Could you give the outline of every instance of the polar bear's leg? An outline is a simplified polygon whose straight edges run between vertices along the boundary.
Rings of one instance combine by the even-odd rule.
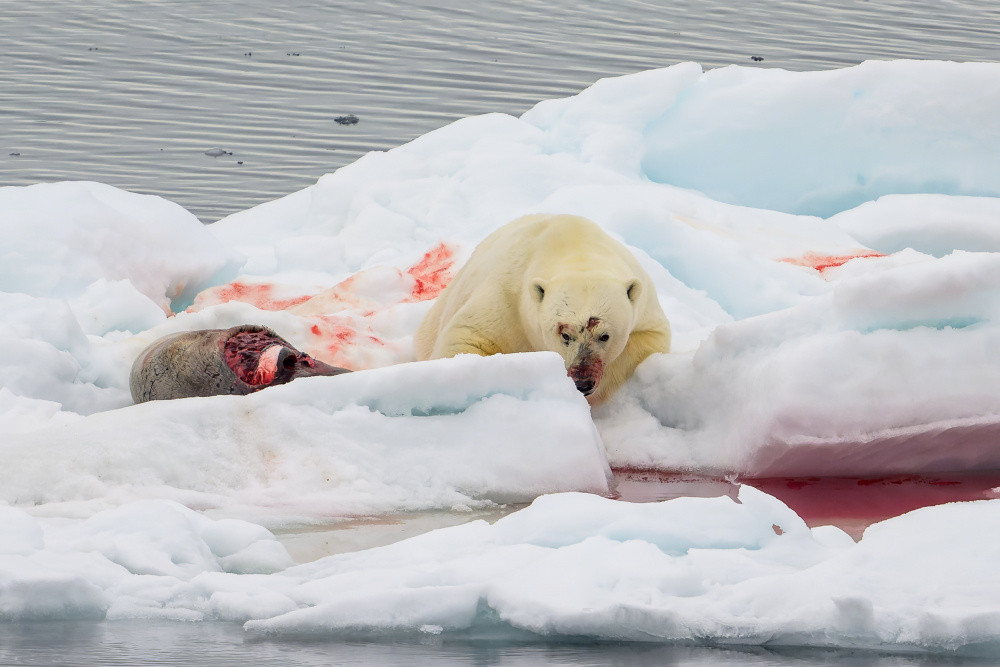
[[[441,304],[440,298],[425,317],[414,336],[414,349],[416,361],[425,361],[432,358],[439,333],[439,327]]]
[[[483,303],[496,303],[498,299],[489,294],[485,296],[477,293],[476,298],[471,298],[438,329],[433,345],[432,358],[447,358],[462,354],[474,354],[482,356],[488,356],[508,351],[497,342],[496,328],[504,325],[510,318],[505,316],[505,311],[501,308],[484,309]]]
[[[443,358],[452,357],[461,354],[476,354],[482,356],[488,356],[502,352],[501,347],[488,338],[484,336],[475,328],[461,325],[454,325],[443,331],[434,349],[433,358]]]
[[[482,322],[484,314],[480,308],[476,308],[476,302],[469,301],[454,315],[449,322],[438,331],[437,339],[434,344],[432,358],[446,358],[455,356],[459,354],[476,354],[482,356],[488,356],[505,351],[495,342],[494,337],[483,330]],[[494,322],[492,318],[487,320],[487,324]]]

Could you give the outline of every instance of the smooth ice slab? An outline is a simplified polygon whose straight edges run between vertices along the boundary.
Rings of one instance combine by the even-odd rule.
[[[221,396],[150,402],[6,437],[0,445],[6,465],[0,468],[0,499],[13,504],[61,504],[64,512],[77,505],[81,511],[137,498],[169,498],[220,514],[249,518],[275,525],[379,512],[438,509],[481,503],[526,502],[541,493],[568,490],[608,493],[609,472],[602,443],[589,417],[589,407],[566,374],[560,357],[549,352],[483,358],[470,356],[332,377],[305,378],[247,396]]]
[[[779,500],[745,486],[737,498],[681,498],[653,504],[632,504],[579,493],[549,495],[491,525],[482,520],[435,531],[385,547],[329,557],[291,568],[287,553],[266,529],[239,520],[214,521],[170,501],[137,501],[83,520],[34,518],[20,510],[0,507],[0,530],[10,536],[0,557],[0,615],[8,619],[87,617],[244,621],[252,633],[340,637],[457,636],[529,637],[780,646],[824,646],[948,654],[996,655],[1000,648],[1000,612],[995,601],[1000,590],[992,573],[1000,542],[1000,500],[960,503],[919,510],[869,527],[859,543],[832,526],[810,529]]]
[[[995,567],[998,502],[956,503],[920,510],[871,526],[858,545],[836,528],[811,529],[776,499],[743,488],[739,500],[690,498],[642,507],[586,495],[551,495],[497,523],[474,522],[393,545],[294,567],[265,527],[298,530],[347,516],[426,511],[462,515],[558,491],[608,492],[609,467],[755,476],[879,476],[1000,467],[995,444],[1000,422],[1000,266],[999,255],[1000,65],[890,61],[823,73],[734,68],[706,72],[693,63],[601,81],[573,98],[544,101],[520,118],[494,114],[460,120],[391,151],[372,153],[301,191],[205,227],[174,204],[88,182],[0,188],[0,556],[0,614],[8,618],[101,617],[239,620],[259,632],[474,634],[482,629],[539,636],[997,653],[999,629]],[[613,400],[591,412],[554,353],[413,363],[412,335],[435,298],[481,240],[502,224],[529,212],[587,216],[628,245],[649,274],[673,329],[674,351],[649,358]],[[245,397],[220,397],[131,406],[127,370],[144,346],[169,333],[251,323],[270,326],[299,349],[356,374],[303,380]]]

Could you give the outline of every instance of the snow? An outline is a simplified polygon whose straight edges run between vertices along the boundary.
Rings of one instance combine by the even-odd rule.
[[[3,212],[3,237],[0,285],[4,292],[20,292],[36,297],[76,298],[87,291],[102,289],[93,284],[98,281],[128,280],[136,291],[164,309],[193,298],[198,291],[216,282],[233,277],[245,258],[219,242],[186,209],[158,197],[129,193],[100,183],[74,182],[0,188],[0,208]]]
[[[1000,501],[983,501],[927,508],[872,526],[859,544],[833,526],[810,529],[782,503],[745,485],[737,503],[728,498],[681,498],[661,503],[629,504],[577,492],[542,496],[527,508],[495,522],[475,521],[366,551],[331,556],[293,567],[282,547],[264,528],[238,520],[213,521],[169,500],[144,501],[105,511],[78,523],[31,517],[19,508],[0,510],[0,525],[11,538],[0,558],[0,615],[7,619],[78,617],[244,620],[247,631],[266,635],[316,633],[338,636],[458,634],[492,629],[496,633],[644,641],[691,641],[718,644],[802,645],[970,653],[995,652],[1000,614],[994,560],[1000,553],[993,535],[1000,527]]]
[[[685,90],[685,100],[645,127],[646,148],[641,164],[653,181],[697,189],[718,200],[749,206],[826,217],[887,194],[931,193],[996,197],[1000,192],[1000,167],[994,149],[1000,137],[1000,125],[992,113],[1000,99],[1000,85],[993,76],[993,63],[907,62],[867,62],[857,67],[823,72],[790,73],[775,69],[723,68],[709,72]],[[973,90],[966,85],[970,77],[980,82]]]
[[[858,543],[832,525],[810,528],[782,502],[744,485],[733,498],[684,498],[642,505],[613,500],[613,467],[728,476],[868,476],[1000,470],[1000,369],[995,352],[1000,342],[1000,65],[893,60],[822,73],[731,67],[704,72],[693,62],[599,82],[572,98],[544,101],[520,118],[495,114],[463,119],[386,153],[372,153],[303,190],[205,226],[176,204],[94,183],[57,183],[0,189],[0,618],[235,619],[259,633],[468,633],[484,627],[552,636],[997,653],[1000,617],[991,565],[996,557],[1000,501],[955,503],[922,509],[870,526]],[[586,215],[629,246],[649,273],[674,330],[674,351],[649,358],[613,400],[591,411],[552,352],[413,363],[412,336],[425,312],[481,239],[518,215],[543,212]],[[141,349],[172,332],[248,324],[268,325],[299,349],[355,374],[304,379],[252,394],[131,405],[127,372]],[[385,546],[295,565],[276,533],[364,516],[481,512],[535,500],[492,525],[480,519]]]
[[[293,523],[323,523],[324,517],[528,501],[543,492],[577,490],[607,493],[610,471],[586,402],[566,376],[559,355],[547,352],[486,358],[470,357],[375,370],[338,377],[305,378],[246,397],[228,396],[145,403],[31,431],[6,435],[0,449],[7,464],[0,469],[0,501],[45,507],[54,503],[78,511],[146,498],[167,498],[226,516],[252,518],[278,528]]]

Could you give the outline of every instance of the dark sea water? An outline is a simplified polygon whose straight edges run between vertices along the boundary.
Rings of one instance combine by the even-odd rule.
[[[575,94],[599,79],[692,60],[711,68],[734,64],[808,70],[843,67],[871,59],[911,58],[974,61],[1000,61],[1000,3],[995,0],[759,0],[742,4],[725,0],[497,0],[345,0],[0,0],[0,186],[63,180],[96,180],[129,190],[160,195],[182,205],[207,222],[300,189],[371,150],[386,150],[463,117],[492,111],[520,115],[540,100]],[[334,119],[353,114],[359,123],[341,126]],[[203,153],[213,147],[232,153],[213,158]]]
[[[844,667],[935,667],[949,665],[984,666],[992,663],[951,656],[894,655],[860,651],[839,651],[816,649],[769,649],[757,647],[718,648],[646,644],[566,642],[562,644],[505,640],[400,640],[386,641],[260,640],[247,635],[239,625],[222,623],[134,622],[59,622],[0,625],[0,666],[57,665],[67,667],[98,665],[135,666],[289,667],[350,666],[535,667],[542,664],[575,667],[607,665],[618,667],[662,666],[727,667],[802,667],[814,665]]]

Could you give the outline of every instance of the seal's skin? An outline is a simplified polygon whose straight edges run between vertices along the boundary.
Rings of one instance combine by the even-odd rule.
[[[323,363],[299,351],[269,328],[255,325],[244,325],[224,330],[207,330],[177,333],[156,341],[142,352],[131,367],[130,390],[135,403],[157,400],[230,394],[243,395],[255,392],[267,387],[286,383],[299,377],[336,375],[351,371]]]

